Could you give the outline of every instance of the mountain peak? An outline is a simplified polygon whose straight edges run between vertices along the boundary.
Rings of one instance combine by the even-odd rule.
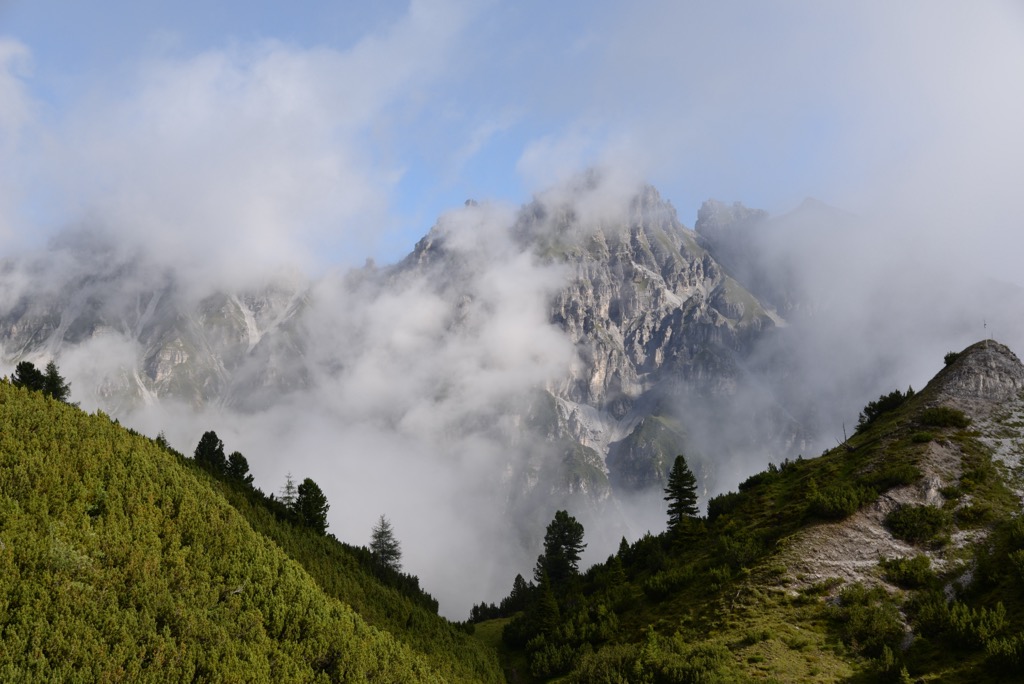
[[[988,339],[973,344],[954,356],[950,357],[950,363],[934,378],[933,383],[940,396],[958,403],[982,404],[995,404],[1018,398],[1024,390],[1024,365],[1008,347],[996,341]]]

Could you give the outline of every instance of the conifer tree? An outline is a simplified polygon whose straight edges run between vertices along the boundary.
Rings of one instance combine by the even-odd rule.
[[[61,376],[55,363],[51,360],[47,365],[43,377],[43,390],[46,394],[59,401],[66,403],[70,395],[70,384]]]
[[[303,524],[313,529],[320,534],[325,534],[328,526],[327,519],[327,513],[329,506],[326,496],[318,485],[311,478],[305,478],[303,482],[298,485],[294,508]]]
[[[289,510],[293,509],[297,496],[297,491],[295,483],[291,473],[286,474],[286,482],[281,491],[281,501]]]
[[[239,451],[234,451],[228,456],[227,460],[226,473],[229,479],[244,484],[251,485],[254,478],[249,472],[249,467],[246,458]]]
[[[379,521],[373,528],[370,549],[375,559],[383,566],[396,571],[401,570],[401,552],[400,545],[388,520],[385,516],[381,515]]]
[[[665,500],[669,502],[668,509],[668,526],[670,531],[678,530],[684,520],[698,517],[696,478],[688,466],[683,455],[678,455],[675,460],[665,490]]]
[[[582,551],[587,547],[582,541],[584,533],[583,525],[563,510],[556,512],[554,518],[547,528],[544,543],[544,553],[539,556],[535,569],[535,579],[539,583],[545,574],[552,584],[559,588],[571,576],[578,573],[578,564]]]
[[[224,453],[224,445],[214,431],[207,431],[202,436],[194,452],[194,459],[196,463],[216,475],[223,475],[227,469],[227,462]]]
[[[46,366],[44,371],[40,371],[33,363],[26,361],[18,363],[10,380],[14,386],[42,392],[55,399],[66,403],[70,395],[70,385],[60,373],[55,363],[51,360]]]
[[[12,376],[11,381],[13,386],[35,391],[42,391],[45,386],[45,377],[42,372],[38,370],[34,364],[28,361],[23,361],[18,363]]]
[[[536,616],[539,632],[546,634],[552,634],[558,627],[561,620],[559,606],[551,582],[546,574],[542,574],[539,580],[539,599]]]
[[[502,616],[508,616],[512,614],[526,609],[530,599],[533,587],[527,583],[521,574],[517,574],[514,580],[512,589],[509,595],[501,601],[500,610]]]

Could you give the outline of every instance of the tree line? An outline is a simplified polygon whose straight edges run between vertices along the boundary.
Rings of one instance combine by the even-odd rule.
[[[40,392],[58,401],[69,403],[70,391],[70,385],[60,373],[56,363],[52,360],[47,363],[44,371],[40,371],[32,362],[24,361],[18,363],[10,379],[11,383],[16,387]]]
[[[594,596],[594,567],[584,577],[578,569],[585,546],[583,525],[565,510],[558,510],[545,530],[542,553],[538,556],[533,572],[533,582],[528,582],[520,573],[515,577],[511,592],[498,604],[481,603],[472,607],[469,620],[469,625],[497,618],[511,618],[503,630],[502,639],[507,648],[524,651],[532,677],[545,678],[564,675],[578,664],[582,655],[612,638],[619,626],[615,608],[622,599],[621,589],[628,579],[622,561],[634,553],[623,537],[618,554],[609,558],[598,583],[603,585],[603,590]],[[664,490],[668,516],[668,537],[681,538],[700,527],[696,479],[682,454],[675,459]]]
[[[331,506],[321,487],[312,479],[307,477],[297,484],[289,472],[279,497],[270,494],[269,501],[283,506],[293,521],[321,535],[326,535],[328,526],[327,514]],[[216,477],[231,484],[251,489],[254,478],[250,473],[247,458],[237,450],[226,456],[223,442],[213,430],[204,433],[194,451],[193,458],[196,464]],[[401,547],[390,521],[382,514],[371,532],[370,549],[373,559],[384,568],[396,572],[401,572]],[[158,439],[166,441],[162,434]]]

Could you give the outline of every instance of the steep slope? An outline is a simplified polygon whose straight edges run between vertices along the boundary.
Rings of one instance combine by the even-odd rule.
[[[974,440],[934,439],[931,425],[921,424],[922,430],[908,436],[923,445],[915,464],[922,476],[917,481],[893,488],[839,524],[818,526],[792,539],[784,557],[797,583],[812,583],[833,578],[871,583],[881,581],[875,571],[880,558],[901,558],[923,553],[939,571],[958,563],[960,552],[966,545],[980,543],[987,529],[968,525],[951,529],[949,542],[936,549],[921,549],[895,535],[886,525],[887,518],[902,507],[945,507],[950,494],[964,488],[964,478],[971,478],[982,446],[990,450],[993,461],[1011,469],[1005,475],[1009,485],[1019,488],[1010,474],[1021,459],[1020,436],[1006,426],[1024,411],[1024,366],[1006,346],[990,340],[974,344],[952,360],[912,402],[934,415],[936,407],[961,411],[970,418]],[[876,436],[890,452],[906,447],[906,430],[898,420],[885,422],[886,434]],[[992,502],[979,502],[976,495],[961,492],[952,512],[963,519],[977,505],[996,505]]]
[[[707,519],[692,521],[671,532],[622,545],[617,553],[564,587],[531,587],[524,612],[503,618],[509,667],[540,680],[570,672],[569,681],[603,681],[646,677],[653,681],[890,681],[1008,681],[1024,662],[1024,533],[1020,500],[1024,402],[1024,367],[1008,347],[985,340],[947,358],[947,365],[921,393],[895,392],[867,405],[861,427],[848,442],[816,459],[786,461],[746,480],[737,491],[710,500]]]
[[[483,659],[472,660],[474,649],[440,641],[428,656],[405,643],[400,628],[391,633],[368,625],[352,608],[328,593],[274,541],[258,532],[212,487],[208,477],[146,439],[129,433],[105,416],[94,416],[2,382],[0,393],[0,679],[11,682],[68,680],[127,681],[245,680],[250,681],[498,681],[501,676]],[[321,568],[319,578],[339,573]]]

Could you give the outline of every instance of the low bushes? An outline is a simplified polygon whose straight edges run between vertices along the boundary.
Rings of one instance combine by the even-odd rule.
[[[894,536],[912,544],[926,543],[938,540],[947,534],[952,522],[951,515],[945,510],[932,506],[902,505],[887,516],[885,520],[885,525]]]

